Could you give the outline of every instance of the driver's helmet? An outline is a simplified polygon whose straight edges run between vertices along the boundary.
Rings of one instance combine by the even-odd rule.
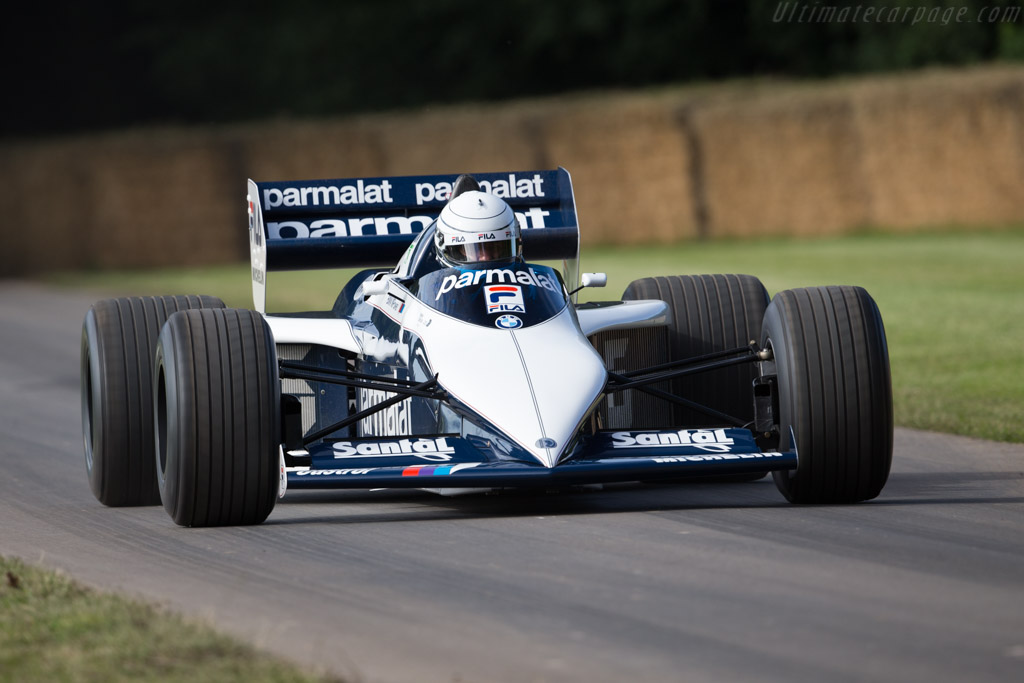
[[[483,263],[508,262],[521,259],[521,236],[519,224],[511,207],[500,198],[476,189],[462,189],[466,183],[456,182],[452,198],[443,208],[436,222],[435,247],[438,258],[450,267]]]

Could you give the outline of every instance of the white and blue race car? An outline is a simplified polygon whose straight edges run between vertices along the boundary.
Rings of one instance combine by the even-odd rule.
[[[525,259],[455,265],[438,256],[437,216],[459,190],[455,175],[247,183],[254,309],[228,309],[215,297],[178,296],[111,299],[96,303],[85,316],[82,339],[82,404],[86,465],[92,491],[109,506],[162,504],[177,524],[191,526],[255,524],[264,521],[288,488],[415,488],[444,491],[536,487],[546,489],[614,482],[695,479],[750,480],[771,472],[780,492],[793,503],[853,503],[876,497],[887,480],[894,442],[888,348],[878,307],[862,288],[842,286],[784,290],[771,299],[758,279],[744,275],[685,275],[634,280],[616,302],[576,303],[579,288],[604,285],[603,274],[578,274],[579,234],[570,176],[561,170],[476,174],[474,187],[507,203],[517,216]],[[273,315],[266,312],[267,273],[277,270],[365,267],[342,288],[331,310]]]

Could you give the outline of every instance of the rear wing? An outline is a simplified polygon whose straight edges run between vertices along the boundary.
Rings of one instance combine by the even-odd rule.
[[[271,271],[360,267],[395,266],[416,235],[433,222],[446,202],[458,175],[439,175],[272,182],[249,182],[247,195],[254,306],[259,312],[265,312],[267,272]],[[516,212],[523,230],[523,251],[528,260],[577,260],[579,251],[579,233],[571,179],[564,167],[553,170],[473,174],[484,190],[503,198]]]

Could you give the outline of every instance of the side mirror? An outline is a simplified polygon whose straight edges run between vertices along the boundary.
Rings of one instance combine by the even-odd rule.
[[[604,273],[583,273],[581,277],[581,285],[568,293],[570,297],[582,289],[592,287],[604,287],[607,283],[607,275]]]
[[[376,280],[372,280],[364,281],[362,285],[362,296],[366,297],[383,294],[387,292],[389,288],[390,276],[388,275]]]

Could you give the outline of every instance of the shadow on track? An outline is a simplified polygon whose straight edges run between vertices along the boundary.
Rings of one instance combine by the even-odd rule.
[[[442,496],[424,490],[332,491],[304,491],[291,494],[279,504],[282,511],[306,505],[382,505],[382,512],[292,516],[272,515],[265,525],[284,525],[319,523],[363,524],[390,521],[435,521],[453,519],[538,517],[722,509],[833,509],[887,506],[1024,504],[1024,472],[935,472],[931,473],[894,473],[880,498],[851,506],[793,505],[786,502],[768,479],[753,482],[735,483],[646,484],[630,483],[557,490],[509,490]]]
[[[264,525],[344,522],[354,524],[393,521],[432,521],[452,519],[500,518],[589,515],[640,512],[659,512],[722,508],[777,508],[790,506],[768,480],[760,482],[721,484],[647,484],[633,483],[606,485],[603,489],[529,490],[512,490],[451,496],[441,496],[427,491],[411,490],[304,492],[282,502],[281,510],[292,506],[329,504],[342,506],[356,504],[364,511],[366,506],[379,504],[387,508],[378,513],[366,514],[362,512],[288,517],[272,515]]]

